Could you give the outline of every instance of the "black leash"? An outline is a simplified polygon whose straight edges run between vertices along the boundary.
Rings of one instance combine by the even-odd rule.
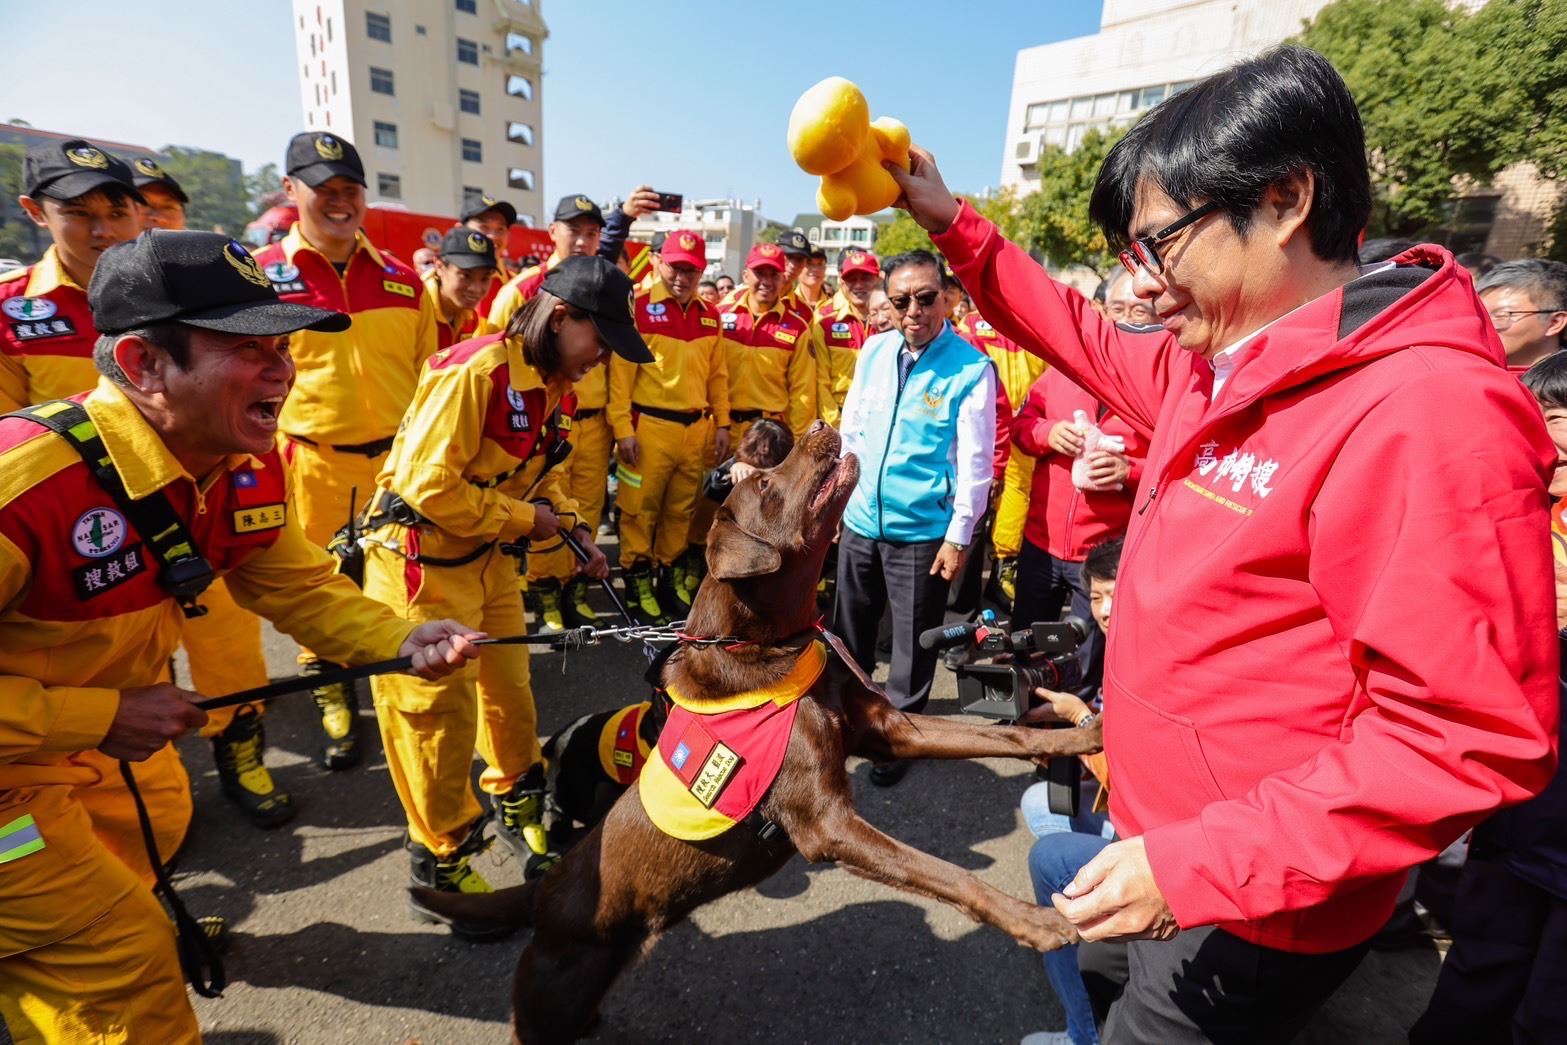
[[[120,771],[134,803],[143,841],[155,878],[153,890],[169,908],[175,925],[177,953],[185,978],[198,995],[208,998],[219,998],[227,985],[226,972],[215,944],[188,911],[176,893],[168,877],[158,850],[150,818],[129,763],[121,759],[119,763]]]

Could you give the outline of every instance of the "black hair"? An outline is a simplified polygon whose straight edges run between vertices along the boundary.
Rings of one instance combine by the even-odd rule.
[[[1388,260],[1416,246],[1413,240],[1391,237],[1367,239],[1360,245],[1359,252],[1360,261],[1364,264],[1377,264]]]
[[[567,314],[574,319],[583,319],[589,314],[549,292],[540,290],[511,317],[504,331],[506,339],[520,339],[524,360],[547,378],[562,372],[563,363],[557,341],[558,334],[550,326],[554,306],[566,303]]]
[[[704,287],[711,287],[717,290],[717,285],[714,279],[705,278],[699,281],[699,288]]]
[[[1493,289],[1515,289],[1527,294],[1535,308],[1552,311],[1567,310],[1567,263],[1546,259],[1526,259],[1499,263],[1474,282],[1477,295]]]
[[[1113,282],[1116,277],[1116,273],[1112,272],[1111,275],[1101,279],[1093,294],[1093,300],[1102,305],[1106,304],[1109,290]]]
[[[1089,205],[1090,216],[1116,250],[1126,247],[1140,183],[1155,185],[1180,207],[1193,208],[1203,201],[1217,202],[1238,235],[1246,236],[1255,212],[1269,187],[1303,171],[1312,174],[1314,189],[1306,227],[1314,255],[1328,261],[1355,261],[1357,240],[1370,215],[1372,199],[1361,118],[1343,79],[1324,56],[1299,46],[1282,46],[1204,79],[1152,109],[1111,149],[1098,175]]]
[[[882,273],[884,281],[889,282],[893,274],[901,268],[916,266],[928,266],[935,270],[944,290],[948,285],[949,275],[942,261],[932,252],[921,248],[891,256],[882,263]]]
[[[782,463],[792,450],[794,439],[789,429],[775,421],[764,418],[758,420],[749,428],[736,449],[735,456],[737,461],[760,468],[772,468]]]
[[[1085,588],[1094,580],[1111,581],[1116,579],[1123,547],[1123,538],[1116,537],[1096,545],[1089,550],[1081,568],[1082,582]]]
[[[129,387],[130,382],[114,357],[114,349],[121,337],[136,336],[168,354],[175,366],[182,371],[189,370],[191,361],[191,327],[173,320],[153,323],[112,335],[100,335],[94,344],[93,359],[96,369],[120,387]]]
[[[60,204],[91,200],[95,196],[103,196],[110,205],[123,205],[135,202],[136,198],[131,188],[118,183],[104,183],[74,197],[66,197],[50,191],[48,185],[34,194],[39,198],[52,200]]]
[[[1522,376],[1521,381],[1543,408],[1555,408],[1567,410],[1567,352],[1556,352],[1532,365]]]

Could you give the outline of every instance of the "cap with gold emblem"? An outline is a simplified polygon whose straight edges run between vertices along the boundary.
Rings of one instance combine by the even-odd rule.
[[[771,268],[781,271],[785,268],[784,251],[776,244],[763,242],[755,245],[748,254],[745,265],[747,269],[755,270],[765,268]]]
[[[663,261],[671,265],[680,264],[690,265],[700,270],[706,267],[705,239],[701,233],[688,230],[677,230],[667,235],[662,246],[661,255]]]
[[[452,228],[445,235],[442,241],[439,254],[441,260],[463,269],[486,268],[496,269],[497,261],[494,243],[481,232],[460,225]]]
[[[516,208],[510,203],[487,195],[468,197],[459,216],[459,221],[466,222],[488,212],[495,212],[504,218],[508,226],[516,224],[518,216]]]
[[[322,132],[305,132],[294,136],[290,141],[286,155],[286,174],[303,182],[314,189],[336,175],[346,177],[362,185],[367,184],[361,159],[353,144],[336,135]]]
[[[580,217],[588,217],[601,226],[606,223],[600,207],[584,194],[576,194],[562,197],[557,206],[552,221],[568,222]]]
[[[140,202],[144,202],[133,180],[131,169],[125,162],[84,139],[70,139],[36,145],[28,149],[24,163],[23,194],[32,197],[46,197],[57,200],[72,200],[108,186],[120,186]]]
[[[840,256],[838,265],[840,277],[855,273],[864,273],[876,277],[880,277],[879,261],[874,254],[860,249],[851,248],[844,251]]]
[[[171,321],[226,333],[273,336],[305,329],[333,332],[346,330],[351,322],[347,314],[280,301],[270,281],[244,246],[225,235],[207,232],[152,229],[104,251],[96,265],[87,293],[95,327],[101,334],[118,334],[154,323]]]
[[[811,252],[811,245],[804,233],[796,229],[783,231],[776,242],[786,256],[809,256]]]
[[[130,165],[133,173],[134,184],[139,189],[155,186],[161,187],[177,198],[181,204],[189,204],[189,198],[175,179],[155,161],[144,157],[132,160]]]
[[[596,256],[573,256],[562,261],[546,276],[541,286],[542,290],[589,314],[603,340],[611,350],[629,362],[641,364],[654,362],[654,357],[637,329],[633,315],[635,292],[633,283],[618,267]]]

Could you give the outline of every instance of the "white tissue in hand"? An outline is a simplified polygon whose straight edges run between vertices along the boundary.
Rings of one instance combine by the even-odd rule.
[[[1089,458],[1094,452],[1102,450],[1125,454],[1125,445],[1123,437],[1104,433],[1097,425],[1090,421],[1085,411],[1076,409],[1073,416],[1074,427],[1083,438],[1083,448],[1074,459],[1072,467],[1072,478],[1075,489],[1099,492],[1123,490],[1125,484],[1118,482],[1106,485],[1096,484],[1089,476]]]

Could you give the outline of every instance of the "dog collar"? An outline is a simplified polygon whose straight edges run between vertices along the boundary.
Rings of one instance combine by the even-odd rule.
[[[754,708],[770,703],[784,707],[803,696],[823,673],[827,659],[826,647],[822,641],[813,641],[803,649],[790,671],[776,682],[761,688],[717,699],[697,698],[681,693],[671,685],[665,691],[676,705],[696,714],[710,715]]]

